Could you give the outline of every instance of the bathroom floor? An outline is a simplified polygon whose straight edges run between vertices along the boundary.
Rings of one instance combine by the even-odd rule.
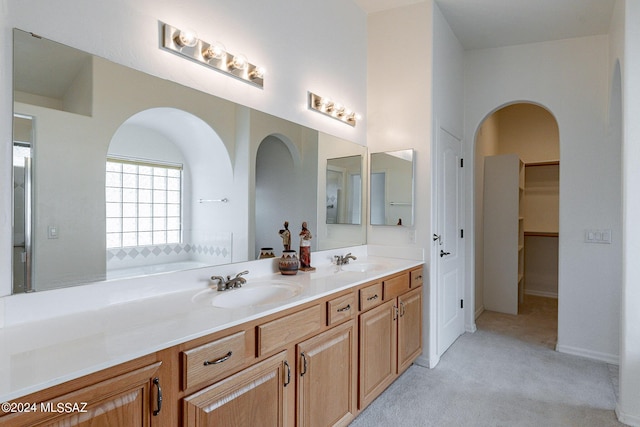
[[[529,343],[543,346],[548,348],[555,349],[557,340],[558,316],[558,299],[526,295],[524,301],[519,307],[519,315],[513,315],[488,311],[484,311],[476,321],[477,328],[513,337]]]

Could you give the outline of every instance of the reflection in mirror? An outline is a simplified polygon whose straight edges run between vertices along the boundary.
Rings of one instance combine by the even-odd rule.
[[[13,273],[15,292],[25,292],[30,276],[34,291],[127,277],[255,259],[258,229],[270,234],[268,246],[282,244],[277,232],[285,219],[291,222],[292,234],[296,236],[302,221],[307,221],[311,230],[325,223],[325,212],[318,209],[318,201],[325,198],[325,183],[318,166],[324,170],[326,152],[333,157],[363,153],[363,147],[166,80],[163,80],[19,30],[14,31],[14,144],[17,156],[32,157],[33,169],[32,191],[27,190],[24,159],[14,167],[15,192]],[[275,224],[258,227],[254,191],[256,182],[249,182],[261,142],[270,136],[283,140],[297,157],[291,160],[298,173],[312,178],[305,180],[290,179],[287,188],[288,202],[270,206]],[[313,248],[325,249],[366,243],[363,227],[356,233],[347,233],[336,239],[325,229],[314,232]],[[31,226],[32,256],[27,256],[29,226]],[[271,170],[281,168],[277,161],[267,167]],[[343,147],[357,146],[355,150],[342,153]],[[31,216],[26,207],[32,199]]]
[[[332,158],[327,160],[326,175],[326,224],[361,224],[362,187],[362,172],[361,168],[362,160],[362,156],[351,156],[340,158]]]
[[[371,154],[370,175],[370,215],[371,225],[397,225],[412,226],[414,209],[414,154],[412,149]]]
[[[282,135],[270,134],[260,142],[256,156],[255,187],[255,216],[256,222],[254,259],[259,258],[262,248],[272,248],[275,256],[281,256],[285,242],[280,231],[285,229],[285,222],[288,223],[290,249],[298,251],[300,241],[299,234],[303,222],[307,222],[314,236],[316,227],[316,198],[318,157],[318,139],[317,132],[310,132],[301,127],[296,135],[290,134],[292,138]],[[311,250],[315,250],[317,238],[311,239]]]
[[[362,160],[367,156],[367,148],[342,139],[321,133],[318,138],[318,187],[317,201],[318,237],[317,248],[320,250],[351,246],[353,242],[366,243],[365,210],[364,197],[358,198],[357,193],[363,194],[363,181],[359,186],[355,184],[357,177],[352,180],[354,188],[350,212],[345,208],[345,217],[350,217],[352,223],[334,223],[328,218],[332,213],[331,209],[327,209],[327,201],[334,197],[331,193],[332,185],[327,182],[332,178],[330,171],[333,163],[337,165],[336,169],[351,171],[356,175],[356,170],[360,169],[360,177],[368,177],[366,166]]]

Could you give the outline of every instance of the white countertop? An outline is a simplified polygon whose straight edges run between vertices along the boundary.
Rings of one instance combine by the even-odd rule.
[[[266,273],[255,277],[250,273],[246,276],[248,285],[255,280],[291,281],[302,285],[302,293],[283,302],[266,305],[229,309],[216,308],[210,305],[191,301],[194,295],[207,287],[198,279],[187,285],[175,283],[175,287],[184,289],[172,293],[97,306],[87,310],[0,328],[0,402],[15,400],[23,396],[197,338],[258,318],[302,304],[374,279],[420,265],[424,261],[370,256],[362,256],[351,264],[372,263],[383,265],[384,269],[365,272],[341,271],[338,266],[327,264],[319,266],[315,272],[300,272],[294,276]],[[200,274],[207,278],[211,275],[211,269],[203,269]],[[180,280],[181,275],[174,275],[174,280]]]

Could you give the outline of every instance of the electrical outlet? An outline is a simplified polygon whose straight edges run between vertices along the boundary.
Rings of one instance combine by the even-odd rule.
[[[59,234],[59,230],[57,226],[49,226],[48,229],[48,238],[51,239],[58,239]]]
[[[416,243],[416,230],[409,230],[408,233],[409,242],[412,243]]]

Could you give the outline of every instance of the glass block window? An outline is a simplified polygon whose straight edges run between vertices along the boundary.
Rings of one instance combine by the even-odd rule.
[[[181,190],[182,166],[141,162],[109,158],[106,165],[106,231],[107,249],[125,247],[181,243]]]

